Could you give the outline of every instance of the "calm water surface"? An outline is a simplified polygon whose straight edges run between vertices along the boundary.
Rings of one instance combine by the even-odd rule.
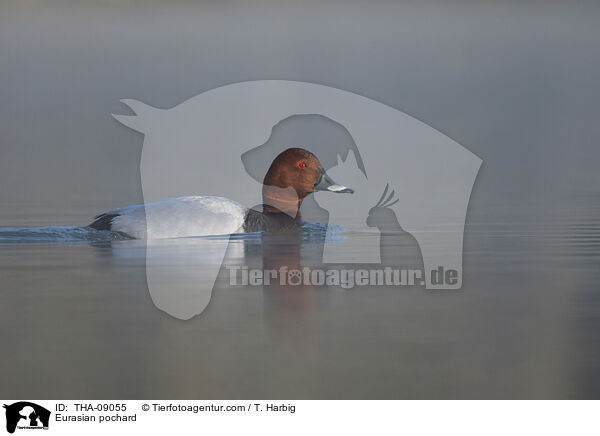
[[[456,291],[427,291],[421,288],[358,287],[348,290],[337,287],[230,286],[228,270],[222,268],[206,311],[189,321],[180,321],[155,308],[145,285],[145,245],[139,241],[114,239],[100,231],[94,234],[75,228],[30,231],[0,228],[0,272],[2,279],[0,298],[1,345],[6,355],[0,362],[3,397],[60,398],[310,398],[592,398],[600,394],[600,379],[596,370],[600,362],[600,299],[597,292],[600,275],[600,196],[577,197],[545,214],[472,213],[466,228],[463,289]],[[277,263],[304,266],[319,265],[323,248],[319,238],[276,239],[253,236],[231,240],[225,264],[256,266]],[[355,241],[357,263],[364,244],[379,244],[379,235],[349,234],[344,236]],[[18,222],[13,215],[3,218],[2,223]],[[397,249],[401,261],[403,246],[400,238]]]

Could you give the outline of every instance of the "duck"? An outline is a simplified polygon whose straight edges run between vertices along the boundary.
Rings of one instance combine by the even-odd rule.
[[[303,200],[309,195],[317,191],[328,191],[334,193],[354,193],[353,189],[335,183],[327,174],[317,157],[311,151],[294,147],[281,152],[272,162],[263,180],[262,195],[263,203],[256,208],[248,208],[235,201],[223,197],[213,196],[189,196],[166,199],[150,203],[126,206],[97,215],[87,228],[91,230],[111,231],[129,239],[154,239],[226,235],[238,233],[263,232],[276,232],[286,229],[297,228],[302,225],[301,208]]]

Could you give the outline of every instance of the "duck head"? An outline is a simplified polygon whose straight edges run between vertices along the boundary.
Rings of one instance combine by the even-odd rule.
[[[354,193],[352,189],[335,183],[327,174],[318,159],[313,153],[301,148],[289,148],[278,155],[273,161],[263,181],[263,194],[264,212],[273,212],[278,211],[286,213],[292,216],[299,216],[299,212],[303,199],[310,194],[317,191],[328,191],[336,193]]]

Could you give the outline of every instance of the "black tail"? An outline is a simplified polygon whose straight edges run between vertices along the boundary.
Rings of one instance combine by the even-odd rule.
[[[95,217],[94,221],[88,225],[89,228],[97,230],[108,230],[108,231],[112,230],[112,220],[120,214],[109,214],[105,213],[99,215]]]

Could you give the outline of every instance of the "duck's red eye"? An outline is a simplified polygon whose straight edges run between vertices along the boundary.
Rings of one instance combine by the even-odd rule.
[[[304,162],[300,162],[299,165],[300,168],[306,168],[306,163]]]

